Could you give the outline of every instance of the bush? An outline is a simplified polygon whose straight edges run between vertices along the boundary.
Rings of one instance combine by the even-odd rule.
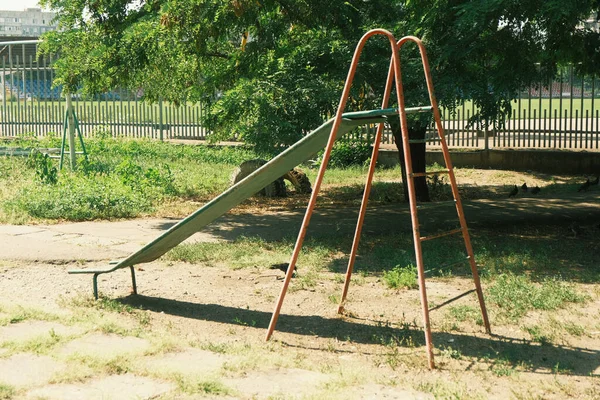
[[[351,166],[363,166],[369,163],[371,158],[372,152],[371,144],[359,139],[349,139],[347,140],[340,140],[335,143],[332,149],[328,165],[328,167],[339,168],[343,168]],[[322,161],[324,153],[324,150],[319,152],[317,165],[320,165]]]
[[[138,216],[153,209],[151,197],[136,191],[113,178],[107,177],[97,177],[93,180],[74,175],[68,175],[56,185],[51,186],[37,184],[23,189],[16,198],[7,202],[6,207],[19,209],[33,217],[49,219],[63,219],[75,221],[120,218],[129,218]]]

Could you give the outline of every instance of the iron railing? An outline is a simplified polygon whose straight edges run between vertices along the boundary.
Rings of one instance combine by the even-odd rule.
[[[486,128],[469,122],[477,111],[470,101],[453,110],[442,109],[442,118],[449,147],[476,148],[531,148],[600,150],[600,138],[598,134],[600,121],[600,104],[597,77],[577,76],[573,67],[562,69],[555,82],[545,84],[541,82],[534,84],[513,102],[512,114],[504,123]],[[0,42],[0,136],[16,136],[28,134],[39,136],[62,132],[65,113],[65,100],[60,87],[52,86],[55,76],[52,66],[55,59],[49,56],[39,56],[37,48],[40,41],[35,40]],[[122,89],[85,99],[74,95],[74,108],[84,137],[101,130],[111,135],[138,138],[175,139],[175,138],[205,140],[209,132],[200,123],[205,110],[200,103],[177,106],[166,102],[150,103],[143,101],[143,91]],[[366,127],[362,132],[354,136],[374,136],[374,127]],[[391,133],[388,129],[383,136],[384,143],[395,143]],[[431,145],[439,144],[432,129],[431,136]]]
[[[41,41],[35,40],[28,41],[0,42],[0,94],[1,98],[0,115],[0,136],[17,136],[27,134],[39,136],[62,132],[66,108],[66,104],[61,87],[53,85],[55,75],[52,67],[55,57],[38,55],[37,47]],[[83,98],[74,94],[73,99],[74,109],[83,135],[88,136],[93,132],[103,130],[114,136],[163,139],[176,138],[206,140],[207,130],[199,123],[204,109],[200,103],[177,106],[161,101],[153,104],[143,101],[143,91],[120,89],[90,98]]]

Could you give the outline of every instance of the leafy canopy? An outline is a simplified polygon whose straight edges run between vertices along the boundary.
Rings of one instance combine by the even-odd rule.
[[[100,92],[116,87],[143,88],[145,98],[151,101],[161,98],[178,104],[190,101],[206,101],[210,111],[203,122],[213,133],[213,140],[227,139],[234,135],[264,151],[275,151],[298,140],[301,135],[319,125],[325,116],[335,111],[356,42],[367,30],[375,27],[389,29],[398,37],[410,34],[422,37],[428,49],[438,98],[449,106],[470,98],[481,108],[480,120],[499,121],[510,109],[510,102],[521,88],[555,73],[557,63],[575,61],[586,72],[596,72],[600,61],[598,33],[581,27],[581,22],[598,10],[600,0],[347,0],[220,0],[42,0],[42,4],[56,10],[61,30],[44,35],[44,51],[59,53],[56,83],[61,84],[69,91]],[[368,43],[356,76],[349,109],[378,107],[389,62],[389,45],[382,39]],[[416,105],[426,100],[422,71],[413,48],[402,52],[408,105]]]

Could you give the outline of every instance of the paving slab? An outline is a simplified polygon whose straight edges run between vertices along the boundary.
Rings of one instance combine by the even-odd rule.
[[[76,354],[87,356],[103,358],[110,358],[122,355],[135,354],[140,354],[150,348],[150,342],[144,339],[128,336],[124,337],[114,334],[92,333],[81,338],[75,339],[64,345],[57,353],[68,356]]]
[[[37,386],[45,384],[57,373],[66,368],[66,365],[47,356],[43,356],[26,353],[19,353],[5,359],[0,359],[0,383],[6,384],[17,388],[22,387]]]
[[[184,376],[205,377],[219,371],[223,364],[231,359],[223,355],[199,349],[191,348],[180,352],[170,353],[155,356],[140,360],[140,365],[144,368],[150,371],[161,371],[161,373],[175,373]]]
[[[104,378],[92,380],[76,384],[68,384],[50,385],[35,389],[28,392],[24,398],[28,399],[67,400],[135,400],[152,399],[167,393],[175,389],[175,385],[171,383],[155,380],[145,377],[136,376],[132,374],[127,374],[123,375],[112,375]]]
[[[331,377],[323,373],[300,369],[279,369],[262,372],[252,372],[241,378],[230,378],[222,380],[226,385],[232,387],[249,398],[267,398],[284,395],[286,399],[291,399],[302,398],[318,391],[321,385],[328,381]]]
[[[57,322],[45,321],[26,321],[18,323],[12,324],[6,326],[0,327],[0,343],[7,342],[24,342],[39,337],[54,334],[61,336],[71,335],[83,333],[84,329],[80,327],[76,327],[66,326]]]

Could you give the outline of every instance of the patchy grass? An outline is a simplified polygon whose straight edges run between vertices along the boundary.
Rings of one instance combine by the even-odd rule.
[[[59,320],[61,316],[40,309],[27,306],[18,305],[14,306],[1,306],[0,311],[7,314],[5,317],[0,316],[0,327],[29,320],[54,321]]]
[[[527,314],[528,311],[535,310],[556,310],[565,306],[570,303],[583,303],[588,297],[578,293],[574,286],[558,278],[547,279],[540,283],[534,283],[525,275],[515,275],[511,273],[505,274],[500,274],[487,289],[488,297],[489,301],[497,306],[499,315],[514,320],[518,320]]]
[[[288,262],[295,241],[290,238],[285,238],[279,241],[267,241],[258,237],[241,237],[231,242],[182,244],[169,251],[164,257],[170,261],[182,261],[194,263],[202,263],[208,265],[226,265],[234,269],[238,269],[250,267],[269,267],[275,264]],[[339,253],[332,243],[324,243],[320,240],[310,239],[305,242],[302,252],[298,261],[298,265],[308,265],[314,268],[322,268]]]

